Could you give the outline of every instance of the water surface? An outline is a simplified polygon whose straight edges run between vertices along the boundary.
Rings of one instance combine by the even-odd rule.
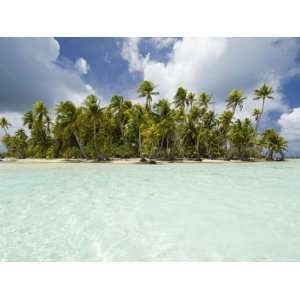
[[[0,260],[5,261],[300,261],[300,200],[299,189],[300,161],[291,160],[283,163],[184,164],[148,165],[74,164],[69,163],[33,164],[0,163]]]

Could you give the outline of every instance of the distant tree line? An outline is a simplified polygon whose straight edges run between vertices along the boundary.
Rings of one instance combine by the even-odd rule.
[[[12,135],[7,131],[11,125],[5,117],[0,117],[0,127],[4,133],[2,140],[8,151],[3,155],[19,158],[80,158],[100,160],[105,160],[113,157],[128,158],[132,157],[168,160],[172,160],[184,158],[200,160],[204,158],[216,159],[221,158],[226,160],[233,159],[248,160],[258,158],[264,158],[268,160],[284,160],[284,153],[287,149],[287,142],[273,129],[266,129],[263,133],[259,131],[261,120],[264,112],[265,102],[273,99],[273,88],[265,84],[254,91],[254,100],[261,100],[261,108],[253,111],[252,115],[242,120],[236,117],[236,111],[242,111],[246,98],[241,90],[233,90],[227,95],[225,111],[218,115],[212,108],[213,101],[212,96],[204,92],[198,95],[183,88],[179,87],[172,100],[162,99],[153,104],[152,97],[159,94],[155,85],[150,81],[145,80],[139,86],[137,91],[138,97],[145,98],[145,104],[135,104],[119,95],[114,95],[107,106],[101,106],[100,101],[95,95],[88,96],[82,105],[77,106],[70,101],[62,101],[56,105],[54,120],[50,119],[48,110],[43,101],[36,101],[31,110],[24,113],[23,122],[30,132],[28,136],[23,128],[19,129]]]

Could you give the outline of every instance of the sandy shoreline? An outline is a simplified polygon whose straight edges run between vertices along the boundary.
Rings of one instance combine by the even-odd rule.
[[[140,162],[140,158],[133,158],[125,159],[113,158],[108,161],[100,161],[80,159],[65,159],[61,158],[55,159],[42,159],[28,158],[24,159],[8,158],[4,158],[0,163],[16,163],[20,164],[49,163],[94,163],[117,164],[150,164],[147,162]],[[157,164],[168,164],[172,163],[179,164],[185,163],[190,164],[194,164],[209,163],[217,164],[240,163],[249,163],[247,162],[238,160],[226,161],[218,159],[214,160],[208,159],[204,159],[201,161],[182,159],[183,160],[167,161],[156,160]],[[258,160],[257,162],[261,162],[263,161]]]

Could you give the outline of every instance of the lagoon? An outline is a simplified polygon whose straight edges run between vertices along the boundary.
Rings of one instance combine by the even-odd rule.
[[[274,162],[207,164],[191,164],[177,163],[158,165],[60,163],[45,164],[39,163],[32,164],[0,163],[0,261],[300,261],[300,197],[299,190],[300,160],[289,160],[285,162]]]

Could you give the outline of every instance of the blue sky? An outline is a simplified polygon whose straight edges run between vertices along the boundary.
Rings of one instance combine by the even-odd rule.
[[[253,90],[264,82],[273,86],[275,99],[266,104],[266,111],[262,126],[267,127],[274,126],[288,139],[291,153],[300,154],[300,39],[290,38],[0,38],[0,114],[8,116],[14,124],[11,131],[20,126],[22,113],[30,108],[33,102],[38,99],[44,99],[51,112],[58,101],[68,99],[80,104],[88,94],[95,93],[100,97],[103,104],[107,103],[113,94],[120,94],[137,102],[136,90],[138,83],[144,79],[152,80],[156,84],[161,97],[172,99],[177,87],[182,86],[194,92],[206,91],[212,94],[216,102],[216,111],[222,110],[227,93],[233,88],[242,89],[248,98],[240,118],[250,114],[254,107],[259,107],[259,103],[253,101]]]

